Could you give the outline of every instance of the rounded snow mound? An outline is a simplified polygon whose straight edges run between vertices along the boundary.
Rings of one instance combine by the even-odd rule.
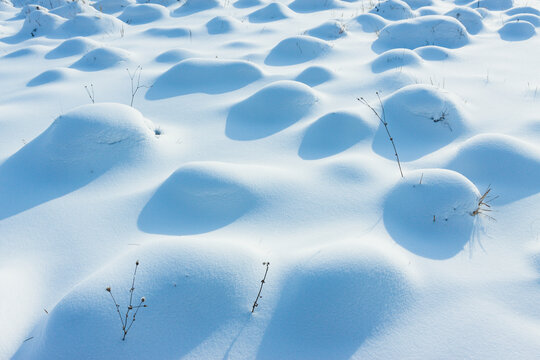
[[[290,9],[284,5],[280,3],[272,2],[266,6],[249,14],[248,17],[249,21],[253,23],[265,23],[284,19],[289,18],[293,15]]]
[[[189,355],[195,349],[219,331],[241,331],[241,327],[249,318],[254,289],[253,284],[260,283],[261,255],[233,245],[214,244],[208,247],[202,247],[188,238],[181,241],[153,241],[127,253],[76,286],[50,311],[42,330],[40,346],[20,348],[18,359],[74,359],[91,352],[96,359],[179,359]],[[137,311],[136,319],[123,342],[122,328],[111,293],[119,304],[122,314],[126,313],[135,263],[139,259],[133,295],[133,306],[137,306],[143,296],[147,307]],[[110,295],[106,290],[107,286],[112,290]],[[130,312],[128,324],[134,313]],[[80,341],[83,336],[86,340]]]
[[[418,47],[429,45],[435,45],[450,48],[458,48],[464,46],[469,43],[469,37],[466,28],[457,20],[451,17],[438,15],[429,15],[412,19],[403,20],[392,23],[381,30],[379,38],[373,44],[373,49],[379,52],[395,48],[403,48],[414,49]]]
[[[88,52],[76,62],[70,67],[83,71],[98,71],[113,67],[122,62],[128,61],[132,54],[122,49],[101,47]]]
[[[386,229],[389,234],[398,244],[416,255],[433,259],[444,259],[451,258],[462,250],[472,236],[475,217],[471,214],[477,207],[480,194],[475,185],[464,176],[454,171],[439,169],[426,169],[408,172],[404,180],[400,179],[387,196],[384,202],[383,218]]]
[[[226,134],[229,138],[237,140],[253,140],[263,138],[276,133],[286,128],[295,123],[308,114],[311,109],[318,99],[313,90],[308,86],[299,82],[289,81],[279,81],[268,85],[251,96],[233,106],[228,114],[226,126]]]
[[[212,19],[206,23],[206,26],[208,33],[213,35],[218,34],[222,34],[234,32],[238,27],[239,22],[235,19],[231,17],[227,16],[217,16]]]
[[[189,58],[200,57],[200,55],[187,49],[179,48],[177,49],[171,49],[164,52],[158,55],[155,60],[160,63],[176,63]]]
[[[376,4],[374,8],[370,10],[370,13],[378,15],[385,19],[392,21],[414,18],[415,14],[407,3],[401,0],[385,0]]]
[[[29,5],[36,5],[49,10],[60,7],[64,5],[66,5],[72,2],[72,0],[11,0],[11,4],[12,3],[14,7],[23,7]]]
[[[363,343],[391,324],[413,303],[415,295],[414,274],[407,266],[402,253],[384,250],[363,244],[355,243],[345,248],[325,248],[298,260],[299,264],[293,268],[279,281],[283,283],[281,294],[263,338],[256,357],[261,360],[280,359],[289,359],[291,354],[301,354],[298,359],[350,359]]]
[[[249,62],[241,60],[201,59],[186,59],[174,66],[158,77],[151,89],[146,94],[147,99],[154,100],[195,93],[218,94],[229,92],[239,89],[263,77],[262,71],[255,65]]]
[[[69,78],[70,74],[75,70],[64,68],[60,68],[58,69],[54,69],[48,70],[40,74],[28,82],[27,86],[31,87],[38,86],[51,83],[60,82]]]
[[[127,7],[133,4],[135,4],[135,0],[99,0],[92,4],[93,7],[99,11],[106,14],[113,14],[122,11]]]
[[[374,130],[373,126],[357,114],[349,111],[337,111],[325,115],[315,121],[306,130],[299,149],[298,154],[303,160],[314,160],[324,158],[338,154],[348,149],[373,134]]]
[[[51,13],[44,7],[30,5],[25,7],[24,12],[26,15],[25,20],[18,36],[27,37],[35,37],[47,35],[54,35],[66,20],[60,16]]]
[[[257,203],[256,197],[238,178],[234,168],[221,163],[207,162],[209,163],[193,163],[183,166],[172,174],[158,189],[144,208],[139,216],[138,225],[141,230],[150,233],[177,235],[200,234],[216,230],[232,223],[254,208]]]
[[[540,26],[540,16],[532,14],[518,14],[511,16],[504,21],[506,22],[516,22],[525,21],[531,23],[533,26],[538,27]]]
[[[78,1],[76,2],[71,2],[51,10],[50,13],[53,13],[67,19],[72,19],[77,15],[82,13],[93,14],[100,14],[97,10],[88,4],[83,2]]]
[[[45,58],[50,59],[55,59],[67,57],[76,55],[80,55],[88,52],[98,47],[100,45],[96,41],[82,37],[74,37],[76,38],[66,40],[45,55]]]
[[[493,11],[500,11],[509,9],[513,7],[513,0],[476,0],[468,5],[472,8],[484,8]]]
[[[151,123],[136,110],[126,105],[108,103],[81,106],[57,118],[50,127],[3,163],[0,167],[0,194],[9,206],[3,206],[0,210],[0,219],[13,215],[76,190],[89,183],[114,167],[121,166],[145,158],[155,139]]]
[[[186,28],[178,27],[159,27],[157,28],[150,28],[145,31],[145,33],[151,36],[158,37],[176,38],[185,37],[191,36],[192,33],[190,29]]]
[[[307,31],[306,34],[311,36],[325,40],[336,40],[345,36],[347,36],[347,32],[344,24],[338,21],[332,20],[324,23],[312,29]]]
[[[234,7],[243,9],[244,8],[248,8],[264,4],[262,0],[238,0],[233,3],[233,5]]]
[[[377,32],[384,28],[388,23],[385,19],[378,15],[369,13],[367,14],[362,14],[358,16],[355,20],[359,23],[363,31],[371,33],[373,32]]]
[[[441,61],[446,59],[450,57],[449,51],[445,49],[445,48],[437,46],[425,46],[414,49],[416,50],[414,51],[419,54],[424,60],[433,61]]]
[[[325,10],[329,9],[333,9],[342,7],[337,0],[295,0],[287,6],[291,9],[298,13],[307,13]]]
[[[186,16],[203,11],[215,8],[222,7],[221,0],[186,0],[182,6],[173,11],[173,15],[178,16]]]
[[[385,52],[379,55],[372,63],[372,71],[375,73],[380,73],[388,70],[397,68],[401,68],[405,66],[410,66],[414,67],[420,66],[422,62],[422,58],[418,54],[411,50],[407,49],[393,49]]]
[[[123,27],[123,23],[119,20],[112,16],[107,14],[78,14],[73,18],[65,22],[59,29],[59,33],[69,37],[80,36],[84,37],[101,34],[120,34],[120,32]]]
[[[508,10],[505,13],[510,16],[518,14],[531,14],[535,15],[540,16],[540,10],[537,9],[532,7],[524,6],[522,7],[515,7]]]
[[[431,6],[434,4],[433,0],[402,0],[409,5],[411,9],[415,10],[424,7]]]
[[[526,40],[536,35],[536,31],[534,25],[527,21],[520,21],[519,20],[505,23],[502,28],[499,29],[498,32],[501,38],[502,39],[508,41],[521,41]]]
[[[327,42],[310,36],[295,36],[283,40],[274,47],[266,58],[265,60],[265,64],[275,66],[282,66],[293,65],[309,61],[324,55],[330,51],[331,47]]]
[[[461,145],[456,155],[448,164],[448,168],[462,173],[484,190],[491,186],[498,197],[497,202],[506,203],[540,192],[540,149],[536,146],[510,136],[501,134],[482,134],[470,138]]]
[[[444,15],[453,17],[462,23],[470,34],[477,34],[482,30],[483,26],[483,19],[481,15],[476,10],[466,7],[455,7]]]
[[[401,161],[415,160],[440,148],[452,142],[464,132],[465,125],[459,99],[447,92],[432,86],[417,84],[403,87],[383,100],[384,111],[389,130],[395,142]],[[377,153],[389,159],[394,159],[395,155],[384,126],[381,124],[375,136],[372,149]]]
[[[168,12],[166,8],[160,5],[152,4],[134,4],[127,7],[118,18],[122,21],[128,24],[133,25],[145,24],[160,20],[168,16]]]
[[[332,71],[327,68],[320,66],[312,66],[307,68],[298,75],[295,80],[296,81],[303,83],[311,87],[317,86],[330,80],[334,78],[335,76]]]

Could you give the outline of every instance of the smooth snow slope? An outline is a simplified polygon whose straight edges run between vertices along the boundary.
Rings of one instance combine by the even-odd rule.
[[[0,359],[453,359],[536,359],[540,353],[540,103],[538,61],[540,54],[540,4],[527,0],[0,0],[0,347]],[[125,340],[108,285],[125,313],[135,262],[139,259],[133,301],[146,300]],[[386,128],[360,96],[386,121],[401,161],[402,178]],[[264,262],[271,262],[258,307],[250,313],[265,272]]]

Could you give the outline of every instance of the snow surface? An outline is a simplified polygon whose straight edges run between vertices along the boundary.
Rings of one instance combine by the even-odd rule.
[[[540,349],[540,99],[539,51],[540,3],[527,0],[0,0],[0,359],[537,359]],[[147,299],[125,341],[113,301],[105,289],[109,286],[125,313],[135,261],[139,260],[133,300]],[[255,313],[251,311],[268,260],[271,264]],[[386,122],[401,162],[402,176],[384,123]],[[362,97],[374,110],[357,100]]]

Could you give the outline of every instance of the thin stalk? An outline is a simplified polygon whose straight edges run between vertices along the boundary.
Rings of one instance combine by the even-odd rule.
[[[259,291],[253,305],[252,310],[252,312],[253,314],[255,309],[258,305],[258,301],[261,297],[261,294],[269,268],[269,262],[266,262],[262,264],[265,265],[266,265],[266,270],[263,278],[261,281],[261,283]]]

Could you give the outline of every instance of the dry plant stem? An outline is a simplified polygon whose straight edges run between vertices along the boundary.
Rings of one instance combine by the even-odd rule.
[[[472,216],[481,215],[487,216],[489,218],[493,220],[495,220],[494,218],[486,214],[486,212],[492,212],[490,202],[498,198],[498,196],[492,197],[488,196],[491,190],[491,186],[488,186],[488,188],[484,193],[478,200],[477,208],[473,211],[471,213]]]
[[[129,69],[126,69],[130,78],[131,84],[131,99],[130,106],[133,107],[133,105],[134,99],[137,93],[140,88],[149,88],[149,86],[143,85],[140,84],[140,80],[142,71],[142,68],[139,64],[135,70],[132,74]],[[135,81],[135,77],[137,77],[136,84]]]
[[[390,133],[388,128],[388,124],[386,120],[384,107],[381,100],[379,92],[376,92],[381,108],[382,112],[382,118],[380,114],[362,97],[356,99],[361,102],[369,108],[377,117],[384,126],[389,139],[393,146],[394,152],[399,169],[402,179],[404,177],[399,157],[395,143],[393,138]]]
[[[252,309],[252,312],[253,314],[255,309],[258,305],[258,301],[261,297],[262,298],[261,294],[265,281],[269,268],[270,263],[268,262],[264,262],[263,265],[266,265],[266,270],[263,278],[261,281],[261,283],[259,291],[257,296],[254,302]]]
[[[88,86],[85,85],[84,87],[93,104],[95,103],[95,96],[94,91],[93,84],[90,84],[90,89],[92,90],[89,90]]]

